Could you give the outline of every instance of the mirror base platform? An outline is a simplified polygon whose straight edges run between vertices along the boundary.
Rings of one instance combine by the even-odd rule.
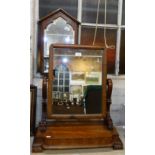
[[[34,138],[34,141],[32,147],[32,152],[37,153],[37,152],[41,152],[45,150],[66,149],[89,148],[104,148],[109,147],[115,149],[123,149],[123,145],[120,139],[117,131],[115,127],[114,127],[110,131],[106,125],[100,123],[96,124],[70,124],[64,123],[66,124],[58,124],[48,125],[44,131],[43,129],[43,131],[38,128]]]

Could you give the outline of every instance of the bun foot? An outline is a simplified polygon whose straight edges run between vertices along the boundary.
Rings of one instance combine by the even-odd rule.
[[[34,153],[38,153],[43,151],[42,146],[42,138],[34,138],[34,141],[32,147],[32,152]]]
[[[113,148],[114,150],[118,150],[123,149],[123,144],[120,139],[119,136],[114,136],[113,144]]]

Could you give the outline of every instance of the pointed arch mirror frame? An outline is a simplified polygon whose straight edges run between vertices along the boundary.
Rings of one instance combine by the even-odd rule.
[[[70,15],[65,11],[62,9],[58,9],[55,11],[50,13],[46,16],[40,19],[38,23],[38,44],[37,61],[37,72],[40,72],[41,74],[45,74],[45,60],[48,60],[50,56],[45,53],[49,53],[45,51],[45,42],[44,44],[45,40],[46,42],[45,33],[48,27],[52,24],[56,24],[56,21],[59,21],[60,24],[60,18],[61,20],[62,18],[61,22],[66,22],[66,28],[70,29],[73,30],[73,38],[72,36],[70,43],[69,40],[65,40],[68,41],[65,43],[76,44],[78,43],[78,29],[80,22],[75,19],[75,18]],[[52,40],[47,46],[47,50],[49,50],[48,48],[51,43],[64,43],[66,42],[62,40],[59,42],[56,41],[58,40]],[[59,30],[54,30],[57,35],[59,32]],[[67,29],[65,30],[67,31],[68,31]],[[63,28],[65,29],[65,27]],[[67,37],[66,39],[68,39]]]

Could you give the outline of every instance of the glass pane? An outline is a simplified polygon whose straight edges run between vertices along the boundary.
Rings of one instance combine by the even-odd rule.
[[[65,87],[65,92],[69,92],[69,87]]]
[[[59,78],[62,79],[63,79],[63,73],[59,72]]]
[[[120,55],[120,59],[119,70],[119,74],[125,74],[125,29],[122,29],[121,34],[121,42]]]
[[[83,0],[82,3],[83,1],[82,6],[82,22],[91,23],[96,23],[97,8],[98,2],[97,0]],[[104,23],[104,1],[102,0],[100,2],[100,9],[99,14],[98,23]]]
[[[69,73],[66,73],[65,75],[65,79],[69,79]]]
[[[98,4],[98,0],[83,0],[82,13],[82,22],[91,23],[96,23],[97,9]],[[118,4],[118,0],[107,0],[107,22],[105,23],[110,24],[117,24],[117,20]],[[102,0],[100,2],[99,12],[98,23],[102,23],[103,25],[104,21],[105,4],[105,2],[106,1]]]
[[[94,36],[95,28],[89,27],[82,27],[81,38],[81,44],[91,45],[93,44],[93,40]],[[115,72],[115,60],[116,48],[111,50],[109,50],[107,52],[107,56],[108,60],[106,61],[108,61],[107,70],[108,74],[114,74]],[[117,34],[117,30],[115,29],[108,29],[106,30],[107,44],[110,45],[114,45],[116,47],[116,42]],[[97,45],[101,45],[104,46],[104,29],[102,28],[98,28],[97,31],[96,40],[95,44]]]
[[[77,12],[78,0],[39,0],[39,18],[41,18],[47,15],[53,11],[57,10],[57,9],[61,8],[71,15],[72,16],[76,18],[77,18]]]
[[[123,4],[122,13],[122,25],[125,25],[125,0],[123,0]]]
[[[69,85],[69,80],[65,80],[65,85]]]
[[[56,86],[57,86],[58,82],[58,80],[56,78],[53,82],[53,85]]]
[[[54,87],[53,85],[53,91],[57,91],[57,87]]]
[[[101,98],[102,90],[102,59],[103,51],[101,50],[84,49],[54,48],[53,66],[53,70],[54,70],[58,71],[58,76],[54,77],[54,81],[58,79],[59,83],[57,84],[58,91],[54,91],[57,90],[53,88],[53,93],[52,91],[53,97],[52,112],[55,114],[94,114],[101,113],[101,106],[102,96]],[[53,87],[56,87],[56,85],[53,85]],[[66,80],[66,76],[67,74],[67,78]]]
[[[63,85],[63,80],[59,80],[59,85]]]
[[[117,24],[118,9],[118,0],[107,0],[107,22],[105,23],[110,24]]]

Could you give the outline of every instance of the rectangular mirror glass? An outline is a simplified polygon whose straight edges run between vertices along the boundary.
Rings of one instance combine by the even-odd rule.
[[[50,83],[52,100],[51,108],[52,114],[84,114],[82,115],[91,114],[102,114],[102,100],[103,94],[102,96],[103,74],[103,49],[95,49],[87,48],[89,49],[75,48],[64,48],[53,48],[50,60],[51,61],[50,65],[52,73],[49,75],[53,77]]]

